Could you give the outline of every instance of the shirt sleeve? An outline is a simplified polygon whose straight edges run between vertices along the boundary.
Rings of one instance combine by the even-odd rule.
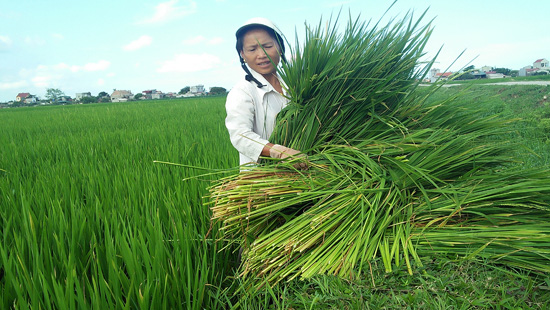
[[[246,93],[243,89],[237,88],[229,92],[226,101],[226,118],[225,123],[229,133],[232,145],[243,155],[255,161],[257,161],[264,147],[269,142],[253,131],[255,119],[255,104],[251,95]]]

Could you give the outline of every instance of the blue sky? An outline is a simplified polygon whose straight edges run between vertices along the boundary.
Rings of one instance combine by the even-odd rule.
[[[44,97],[47,88],[57,88],[73,97],[79,92],[90,92],[95,95],[102,91],[110,93],[115,89],[131,90],[134,94],[149,89],[178,92],[182,87],[203,84],[207,90],[215,85],[229,89],[243,76],[234,47],[234,31],[249,18],[260,16],[269,18],[275,22],[290,41],[294,42],[295,33],[303,37],[305,23],[316,25],[321,18],[326,19],[341,10],[363,20],[378,20],[393,1],[389,0],[360,0],[340,1],[310,0],[303,1],[171,0],[143,1],[115,0],[78,1],[60,0],[18,0],[0,0],[0,102],[11,100],[21,91]],[[403,16],[409,9],[419,15],[428,8],[426,23],[433,18],[434,31],[426,50],[429,56],[444,47],[435,66],[444,71],[462,51],[467,50],[451,69],[456,70],[466,65],[502,67],[517,69],[531,64],[538,58],[550,58],[550,0],[517,1],[513,0],[399,0],[389,12],[388,17]]]

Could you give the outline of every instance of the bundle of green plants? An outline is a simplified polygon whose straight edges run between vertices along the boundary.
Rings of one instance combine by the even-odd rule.
[[[458,104],[457,96],[435,100],[427,100],[443,84],[437,83],[421,90],[419,86],[434,62],[423,63],[424,48],[431,34],[431,24],[421,25],[424,14],[416,20],[411,13],[399,20],[395,19],[382,26],[351,19],[341,33],[337,26],[338,20],[307,27],[304,43],[296,42],[292,60],[285,64],[280,73],[288,88],[290,103],[278,116],[277,126],[270,140],[307,153],[308,170],[297,170],[293,165],[304,156],[282,161],[267,159],[261,164],[220,180],[211,189],[213,220],[220,221],[226,237],[237,242],[242,250],[241,276],[251,281],[253,287],[301,277],[307,278],[321,273],[353,278],[376,259],[381,258],[387,271],[404,263],[412,274],[415,265],[422,265],[423,259],[443,255],[466,258],[476,257],[537,272],[550,272],[550,171],[521,169],[520,158],[511,157],[519,148],[509,125],[514,121],[485,113],[474,101],[471,105]]]

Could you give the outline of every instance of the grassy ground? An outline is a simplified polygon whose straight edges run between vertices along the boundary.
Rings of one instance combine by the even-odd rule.
[[[550,307],[550,275],[537,275],[486,262],[443,257],[423,262],[424,267],[414,267],[412,277],[402,268],[386,274],[381,263],[369,266],[358,279],[342,279],[329,276],[318,276],[306,281],[295,280],[248,295],[235,293],[243,284],[233,279],[235,254],[223,247],[226,243],[216,239],[219,235],[215,226],[210,226],[208,209],[204,205],[207,185],[219,176],[202,174],[237,165],[237,155],[230,145],[224,126],[223,98],[128,103],[8,109],[0,110],[0,273],[0,309],[106,309],[110,308],[149,309],[223,309],[238,305],[247,309],[538,309]],[[452,96],[463,91],[463,104],[480,108],[480,112],[520,118],[508,138],[524,140],[525,149],[518,149],[519,166],[550,167],[550,101],[550,87],[532,86],[490,86],[472,85],[441,88],[436,96]],[[184,164],[189,166],[180,167],[155,164],[154,160]],[[202,170],[191,166],[204,167],[212,170]]]
[[[522,85],[493,85],[487,86],[475,84],[471,85],[465,85],[441,88],[432,98],[445,97],[460,95],[460,100],[466,106],[477,109],[483,114],[497,115],[517,119],[511,128],[513,129],[508,138],[523,141],[525,148],[517,150],[521,165],[528,167],[550,167],[550,86]]]
[[[272,293],[267,293],[263,299],[256,297],[244,300],[245,308],[263,309],[263,307],[277,309],[547,309],[550,305],[550,277],[529,275],[521,271],[508,269],[474,261],[452,261],[445,258],[425,263],[427,267],[415,270],[416,274],[412,276],[407,275],[406,269],[396,270],[391,273],[385,273],[384,269],[373,265],[373,270],[367,272],[362,279],[354,281],[328,276],[318,276],[306,281],[296,281],[274,289]]]

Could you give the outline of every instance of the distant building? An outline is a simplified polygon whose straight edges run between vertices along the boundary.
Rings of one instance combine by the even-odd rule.
[[[16,97],[16,102],[24,102],[27,97],[32,96],[30,93],[19,93]]]
[[[92,96],[90,92],[85,92],[83,93],[76,93],[75,95],[75,99],[76,101],[80,101],[82,98],[86,97],[90,97]]]
[[[146,99],[152,99],[152,95],[156,93],[157,92],[156,89],[152,89],[154,90],[145,90],[141,92],[143,96],[139,99],[145,100]]]
[[[506,77],[505,75],[501,73],[497,73],[493,71],[490,72],[492,73],[486,73],[486,77],[489,79],[505,78]]]
[[[190,89],[189,93],[197,95],[204,94],[205,92],[205,90],[204,85],[197,85],[195,86],[191,86]]]
[[[161,91],[155,90],[157,89],[154,89],[150,90],[145,90],[140,93],[143,95],[140,99],[142,100],[151,99],[160,99],[165,97],[165,94]]]
[[[534,62],[533,65],[534,68],[545,69],[549,69],[550,67],[549,61],[543,58],[544,59],[539,59]]]
[[[57,103],[61,104],[70,103],[74,100],[69,96],[63,95],[64,96],[60,96],[57,100]]]
[[[472,73],[471,73],[475,79],[478,79],[487,78],[487,73],[484,71],[476,71]]]
[[[39,101],[37,96],[31,95],[29,96],[23,101],[27,104],[37,103]]]
[[[430,70],[430,74],[429,78],[432,83],[437,81],[438,80],[443,80],[447,79],[454,74],[452,73],[454,72],[447,72],[441,73],[439,69],[435,68],[434,68]]]
[[[19,93],[16,97],[16,102],[30,104],[35,103],[39,101],[38,97],[29,93]]]
[[[133,97],[133,93],[132,95],[131,91],[125,90],[114,90],[112,94],[111,95],[111,101],[114,102],[124,102],[132,99]]]
[[[486,72],[492,71],[492,67],[488,66],[483,66],[481,69],[481,71]]]
[[[534,75],[538,73],[546,74],[550,74],[550,66],[549,61],[543,58],[544,59],[538,59],[534,62],[532,66],[527,66],[523,68],[519,69],[518,76],[529,76]]]
[[[163,95],[165,94],[159,91],[155,92],[157,93],[152,94],[151,98],[154,99],[160,99],[164,98],[165,95]]]

